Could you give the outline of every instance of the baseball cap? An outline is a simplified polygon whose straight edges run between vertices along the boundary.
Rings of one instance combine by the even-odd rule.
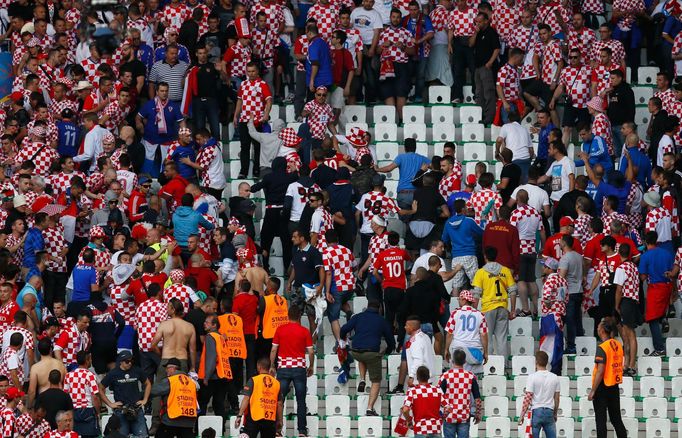
[[[477,180],[476,175],[472,174],[466,176],[466,184],[470,186],[474,186],[477,184]]]
[[[557,270],[559,265],[559,261],[554,258],[550,257],[544,258],[543,265],[546,267],[552,270]]]
[[[132,360],[133,356],[131,351],[129,350],[122,350],[117,356],[117,361],[119,362],[128,360]]]
[[[16,208],[27,205],[27,203],[26,199],[24,195],[17,195],[13,198],[13,202],[14,208]]]
[[[202,291],[197,291],[196,294],[198,298],[200,303],[204,303],[207,298],[207,294],[206,293]]]
[[[574,224],[574,219],[569,216],[565,216],[560,219],[560,227],[569,226],[573,226]]]
[[[48,327],[60,327],[61,325],[59,321],[56,317],[52,316],[49,316],[45,321],[45,325]]]
[[[151,179],[146,175],[140,175],[138,179],[138,183],[140,186],[146,183],[151,181]]]

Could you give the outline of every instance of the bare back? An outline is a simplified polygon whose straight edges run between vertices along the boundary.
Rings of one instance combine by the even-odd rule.
[[[159,326],[158,330],[160,331],[163,342],[161,359],[177,358],[181,360],[189,358],[189,350],[190,342],[194,342],[195,332],[193,325],[179,318],[173,318],[163,322]]]
[[[248,280],[251,285],[251,289],[258,292],[262,294],[265,288],[268,277],[268,273],[262,267],[258,266],[254,266],[246,269],[242,271],[242,276]]]
[[[59,370],[64,378],[66,371],[62,361],[51,357],[43,357],[41,360],[33,365],[30,370],[30,376],[35,376],[37,386],[36,389],[36,393],[41,393],[50,387],[50,385],[48,380],[50,372],[55,369]]]

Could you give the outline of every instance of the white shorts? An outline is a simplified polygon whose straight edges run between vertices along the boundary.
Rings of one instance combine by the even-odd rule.
[[[329,103],[333,109],[343,109],[345,105],[344,89],[341,87],[336,87],[330,95],[329,99]]]

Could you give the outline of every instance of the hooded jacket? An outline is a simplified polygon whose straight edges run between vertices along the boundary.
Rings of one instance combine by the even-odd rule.
[[[282,142],[279,138],[279,132],[287,125],[280,119],[276,119],[271,122],[271,132],[269,133],[258,132],[254,124],[250,121],[248,124],[249,136],[256,141],[260,143],[260,159],[261,167],[270,168],[274,160],[277,156]]]
[[[175,212],[172,219],[174,230],[174,236],[179,246],[183,247],[187,246],[188,239],[191,234],[197,234],[199,225],[208,230],[212,230],[214,227],[212,223],[207,220],[198,212],[187,206],[179,206]]]
[[[287,189],[290,183],[294,182],[297,177],[293,174],[287,174],[286,170],[287,166],[286,159],[282,157],[276,157],[272,162],[272,172],[265,175],[261,181],[251,186],[251,192],[255,193],[263,189],[265,194],[266,205],[271,206],[279,205],[283,206]]]
[[[443,231],[442,238],[445,244],[451,243],[452,249],[452,257],[471,256],[476,256],[476,247],[475,240],[482,237],[483,231],[473,218],[456,214],[447,220]]]

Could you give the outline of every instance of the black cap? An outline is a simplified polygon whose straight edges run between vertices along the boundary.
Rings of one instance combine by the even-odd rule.
[[[177,367],[179,370],[181,367],[181,363],[179,359],[175,358],[172,358],[167,361],[167,362],[164,366],[164,367],[173,366]]]
[[[65,108],[61,113],[61,117],[64,119],[70,119],[74,117],[75,117],[74,111],[69,108]]]
[[[48,317],[45,321],[45,325],[48,327],[60,327],[61,325],[59,321],[56,317],[52,316],[50,317]]]
[[[377,174],[372,177],[372,185],[375,186],[379,186],[383,185],[385,180],[385,176],[380,174]]]
[[[117,361],[119,362],[128,360],[132,360],[133,356],[131,351],[127,350],[124,350],[117,354]]]

